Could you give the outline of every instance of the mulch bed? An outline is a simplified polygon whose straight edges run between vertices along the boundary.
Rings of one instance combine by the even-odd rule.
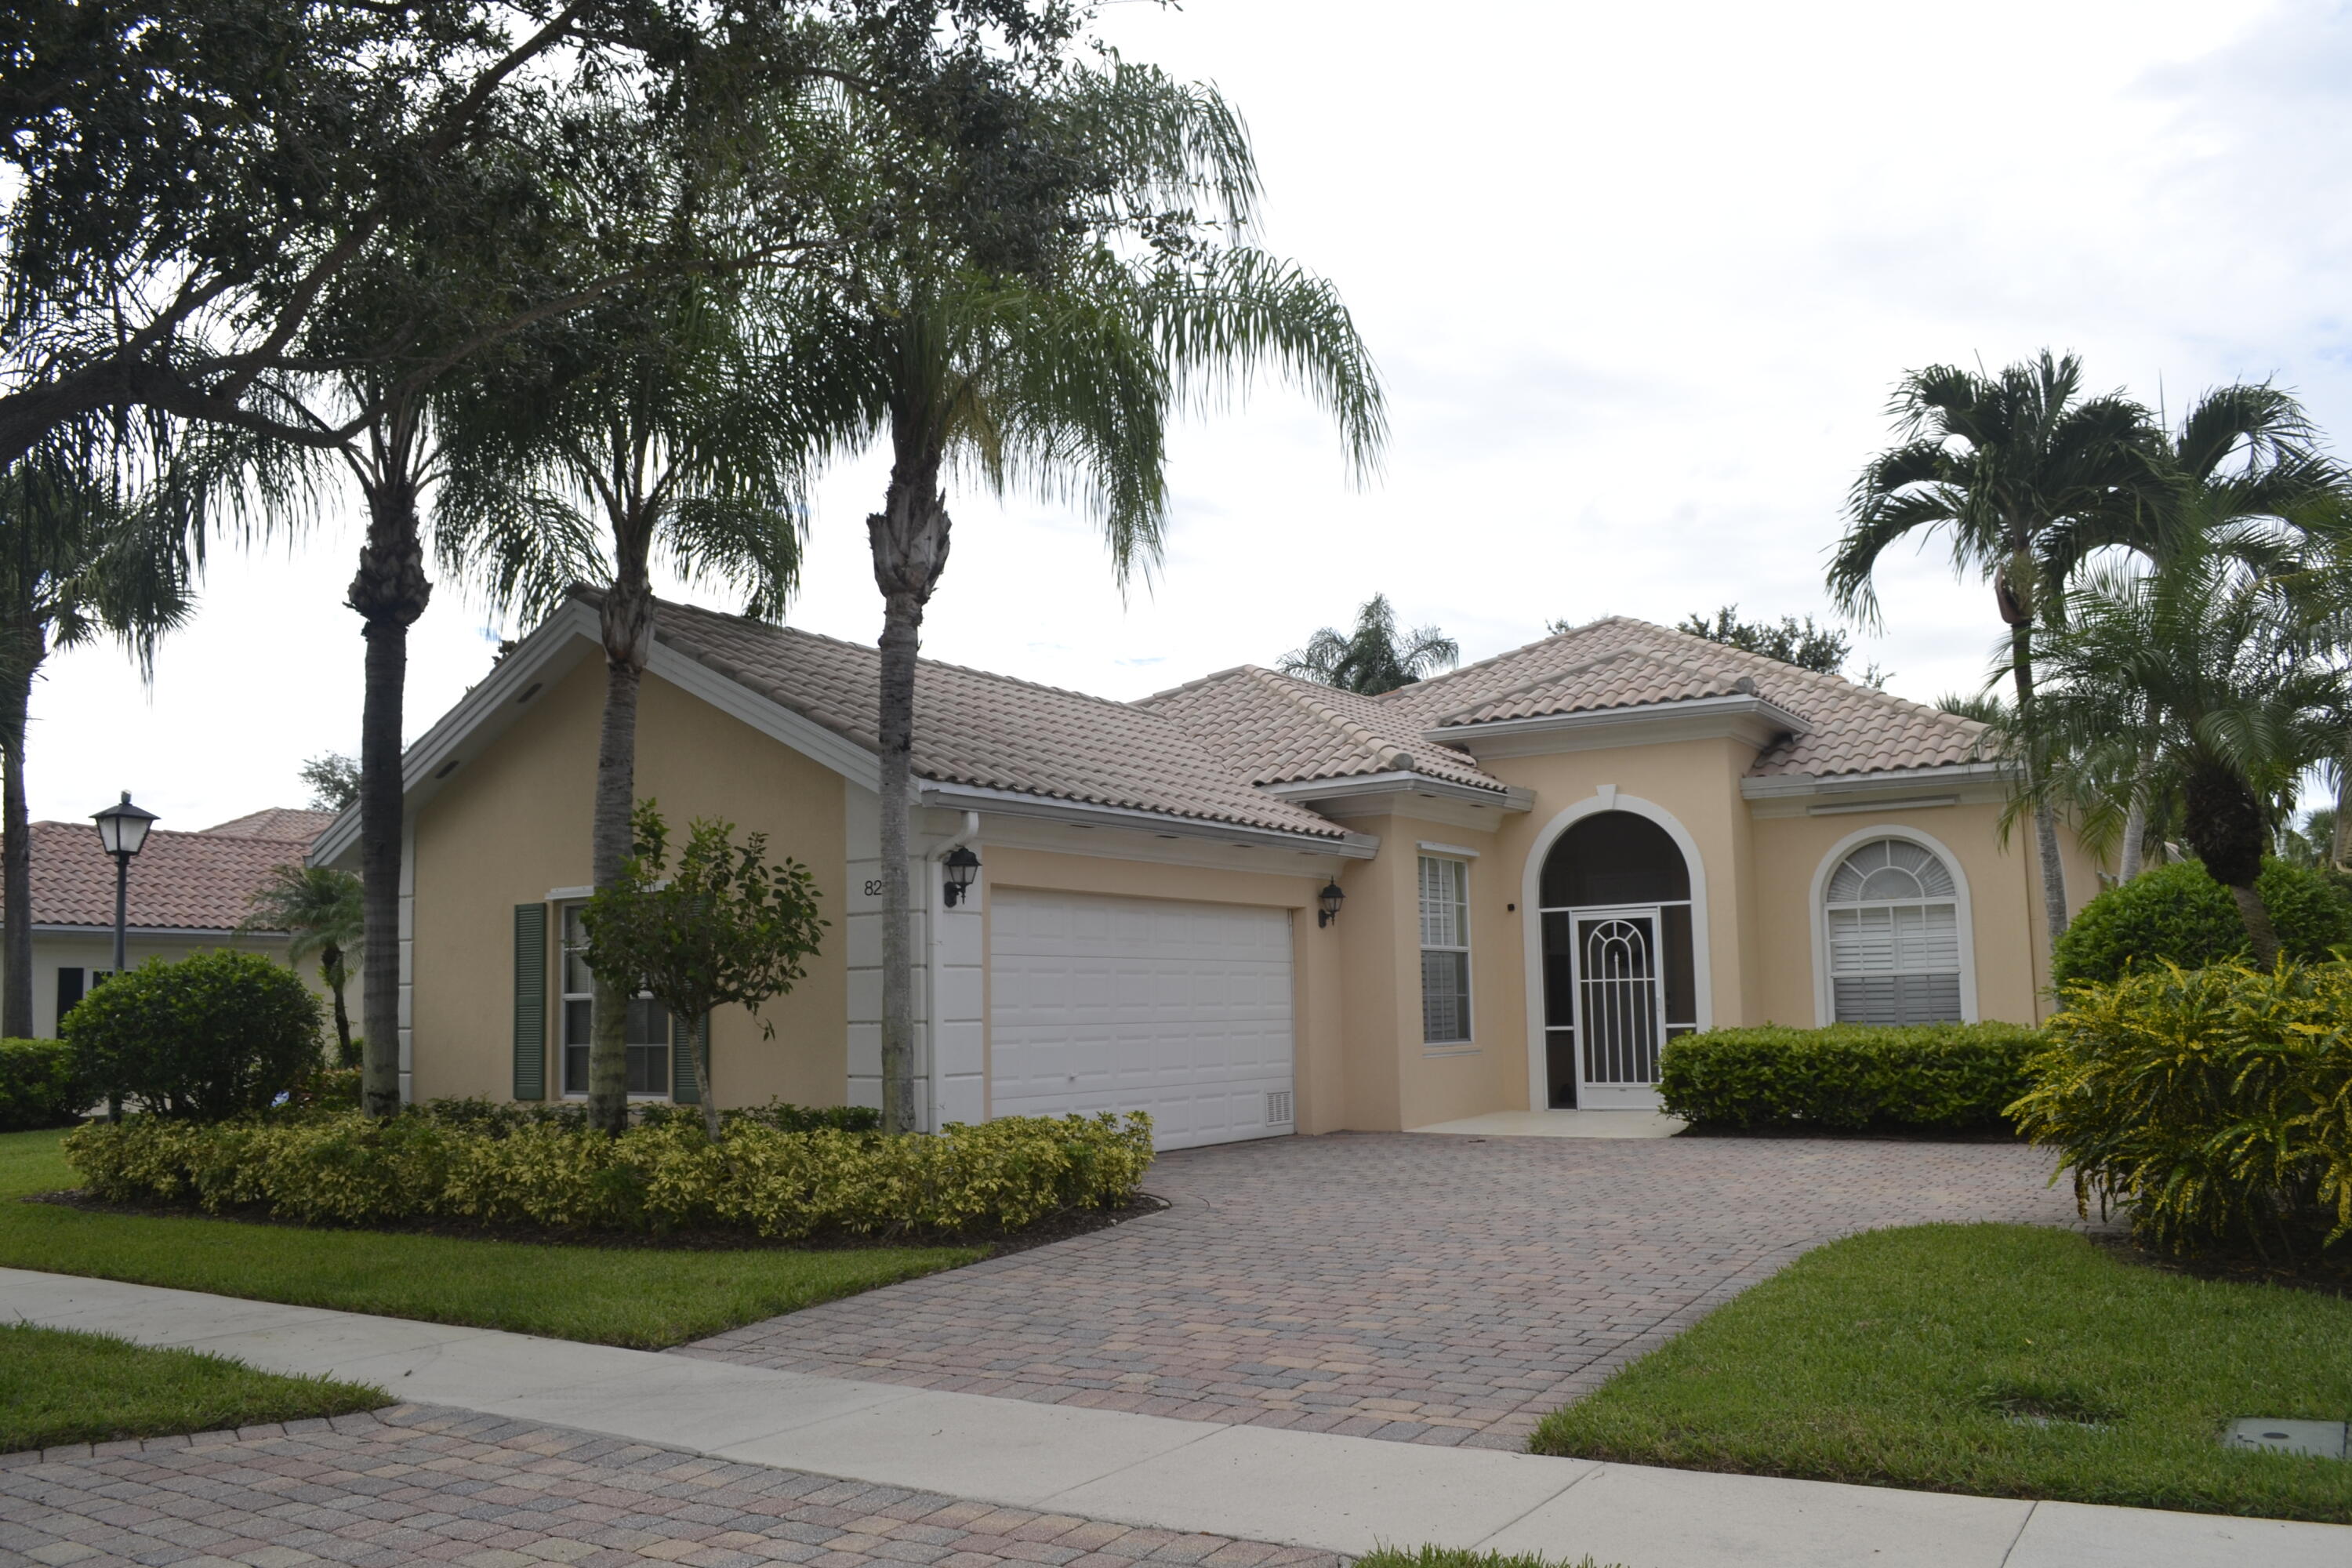
[[[1015,1231],[992,1227],[951,1233],[823,1233],[796,1239],[771,1239],[719,1229],[682,1230],[657,1234],[591,1230],[439,1219],[362,1226],[313,1226],[271,1215],[257,1207],[210,1212],[194,1204],[125,1204],[106,1202],[79,1189],[28,1194],[20,1201],[48,1204],[95,1213],[152,1216],[206,1218],[299,1229],[349,1229],[512,1243],[629,1249],[692,1250],[836,1250],[888,1247],[983,1247],[991,1256],[1003,1256],[1089,1234],[1160,1213],[1171,1206],[1168,1201],[1147,1193],[1118,1208],[1066,1210]]]
[[[2137,1245],[2126,1235],[2094,1236],[2093,1239],[2123,1261],[2159,1271],[2219,1281],[2264,1285],[2352,1299],[2352,1238],[2321,1253],[2318,1244],[2326,1232],[2320,1229],[2310,1239],[2310,1246],[2291,1263],[2268,1259],[2250,1251],[2219,1251],[2185,1258],[2155,1252]]]

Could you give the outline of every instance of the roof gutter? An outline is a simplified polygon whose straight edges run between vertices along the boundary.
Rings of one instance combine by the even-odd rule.
[[[1484,737],[1596,729],[1633,723],[1694,718],[1751,719],[1776,731],[1802,734],[1811,727],[1804,719],[1760,696],[1736,694],[1530,716],[1522,718],[1443,724],[1422,731],[1424,740],[1466,749]]]
[[[1392,771],[1377,773],[1263,784],[1256,787],[1278,798],[1301,800],[1333,799],[1384,794],[1411,793],[1463,801],[1521,813],[1532,809],[1533,792],[1517,787],[1494,788],[1440,779],[1411,771]]]
[[[1086,804],[982,786],[919,782],[919,804],[928,807],[1035,818],[1085,826],[1109,827],[1220,841],[1243,847],[1273,847],[1368,860],[1378,851],[1378,836],[1351,832],[1325,836],[1205,820],[1134,808]]]
[[[2018,764],[1996,760],[1833,775],[1788,773],[1750,776],[1741,780],[1741,795],[1750,800],[1816,795],[1851,795],[1914,790],[1970,783],[2005,783],[2017,775]]]

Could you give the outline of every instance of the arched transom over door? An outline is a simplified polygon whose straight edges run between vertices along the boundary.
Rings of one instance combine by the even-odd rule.
[[[1597,812],[1572,824],[1549,850],[1539,875],[1547,1079],[1551,1106],[1593,1109],[1654,1109],[1660,1055],[1666,1041],[1696,1027],[1690,868],[1675,839],[1657,823],[1632,812]]]
[[[1829,990],[1833,1020],[1843,1023],[1899,1026],[1963,1020],[1965,957],[1958,884],[1951,868],[1932,849],[1906,838],[1886,837],[1863,844],[1845,856],[1827,879],[1824,894]]]

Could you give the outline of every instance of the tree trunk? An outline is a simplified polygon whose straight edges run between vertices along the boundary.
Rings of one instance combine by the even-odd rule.
[[[2054,804],[2037,795],[2034,816],[2046,928],[2046,957],[2054,962],[2055,946],[2068,925],[2069,914]],[[2031,618],[2011,620],[2012,671],[2020,729],[2029,737],[2029,748],[2032,747],[2033,686],[2031,658]],[[2038,774],[2041,766],[2037,753],[2030,749],[2025,764]],[[2039,784],[2038,776],[2029,782]]]
[[[24,774],[30,689],[44,651],[40,629],[28,626],[18,627],[0,661],[0,1037],[26,1038],[33,1035],[33,966],[28,807]]]
[[[362,1107],[371,1117],[395,1115],[401,1102],[399,1010],[401,978],[400,905],[404,799],[402,765],[406,636],[429,602],[431,586],[425,575],[414,482],[397,479],[370,487],[370,528],[347,603],[363,617],[366,652],[361,742],[360,832],[362,890]]]
[[[2123,842],[2119,854],[2118,882],[2128,882],[2137,878],[2144,868],[2144,846],[2147,826],[2147,811],[2141,781],[2135,781],[2134,795],[2127,810]]]
[[[2331,863],[2339,870],[2352,870],[2352,748],[2347,748],[2347,753],[2339,763],[2339,778],[2336,799],[2336,813],[2330,856]]]
[[[707,1015],[689,1028],[688,1038],[699,1079],[700,1104],[707,1135],[714,1144],[723,1142],[723,1131],[717,1100],[711,1079],[711,1032]]]
[[[337,1065],[342,1068],[359,1065],[353,1047],[346,999],[347,972],[341,949],[334,943],[322,944],[320,955],[321,973],[330,988],[338,1044]]]
[[[880,641],[879,772],[879,841],[884,894],[882,999],[882,1110],[886,1132],[914,1131],[919,1121],[914,1089],[911,908],[908,854],[911,801],[911,750],[917,662],[923,610],[947,560],[950,521],[938,481],[940,453],[901,438],[884,511],[867,519],[877,583],[885,599],[885,623]]]
[[[2275,967],[2279,957],[2279,942],[2266,906],[2255,887],[2248,883],[2231,886],[2230,890],[2248,935],[2252,960],[2257,968],[2268,970]]]
[[[601,616],[607,667],[607,686],[600,734],[592,832],[592,880],[600,891],[613,886],[635,849],[632,826],[635,733],[642,679],[653,630],[646,531],[632,517],[616,532],[616,574],[605,595]],[[594,981],[590,1058],[589,1119],[592,1126],[615,1134],[626,1127],[628,1113],[626,1015],[635,992],[598,977]]]

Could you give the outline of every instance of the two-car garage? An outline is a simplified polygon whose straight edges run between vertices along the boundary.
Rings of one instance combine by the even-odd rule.
[[[1171,1149],[1284,1134],[1293,1131],[1294,1055],[1291,915],[1287,910],[1007,889],[993,890],[989,915],[991,1113],[997,1116],[1140,1110],[1152,1115],[1158,1147]]]

